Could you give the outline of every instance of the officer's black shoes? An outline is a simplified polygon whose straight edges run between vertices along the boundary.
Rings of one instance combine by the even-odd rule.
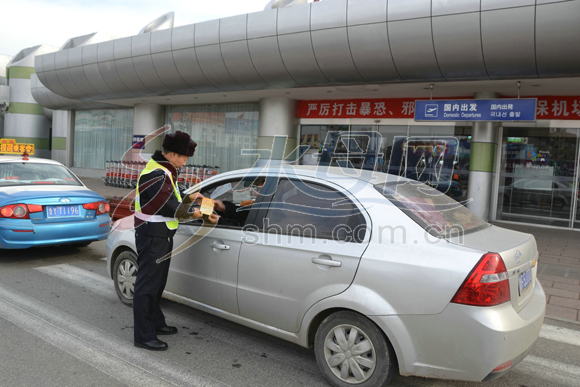
[[[134,346],[137,347],[143,348],[149,350],[158,351],[162,351],[167,350],[168,346],[165,342],[164,342],[157,339],[151,341],[142,343],[134,342]]]
[[[177,333],[178,331],[176,327],[172,326],[166,326],[157,330],[156,329],[156,334],[159,335],[172,335]]]

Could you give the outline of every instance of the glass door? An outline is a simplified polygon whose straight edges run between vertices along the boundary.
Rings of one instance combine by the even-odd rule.
[[[502,143],[502,164],[499,169],[500,177],[497,220],[504,220],[562,227],[570,227],[577,198],[578,129],[554,128],[524,128],[504,127],[504,135]]]

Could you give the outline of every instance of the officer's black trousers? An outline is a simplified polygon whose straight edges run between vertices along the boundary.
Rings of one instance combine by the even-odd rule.
[[[171,252],[173,247],[173,242],[172,238],[140,235],[137,230],[136,237],[136,244],[138,256],[138,266],[139,266],[134,289],[133,309],[134,317],[134,341],[142,343],[157,339],[156,330],[166,326],[165,318],[159,305],[167,280],[170,262],[170,258],[158,264],[156,260]]]

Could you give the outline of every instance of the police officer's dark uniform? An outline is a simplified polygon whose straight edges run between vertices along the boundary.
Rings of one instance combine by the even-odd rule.
[[[141,174],[138,181],[135,204],[135,237],[138,256],[138,271],[134,291],[133,307],[134,317],[134,345],[151,350],[164,350],[168,347],[166,343],[157,339],[157,335],[168,335],[177,333],[177,327],[167,326],[164,315],[159,305],[160,300],[166,284],[170,262],[170,258],[156,264],[156,260],[171,252],[173,248],[173,238],[178,225],[175,215],[180,207],[192,205],[191,197],[187,196],[182,201],[177,182],[177,169],[164,155],[161,151],[156,151]],[[166,135],[163,144],[164,152],[172,152],[189,157],[193,156],[197,144],[186,133],[178,132]]]

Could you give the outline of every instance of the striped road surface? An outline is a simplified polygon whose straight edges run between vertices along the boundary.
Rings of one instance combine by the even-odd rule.
[[[89,263],[82,262],[77,265],[66,263],[37,266],[21,280],[11,277],[0,281],[0,386],[26,385],[31,380],[36,380],[36,385],[61,385],[193,386],[328,386],[317,366],[312,351],[169,301],[164,301],[163,307],[169,324],[180,327],[179,335],[165,337],[171,348],[165,352],[152,352],[134,348],[132,341],[132,310],[120,303],[100,260]],[[540,338],[531,354],[505,376],[484,386],[580,386],[580,326],[551,320],[542,327]],[[392,386],[475,386],[481,384],[399,376],[393,381]],[[24,286],[23,281],[34,285]]]

